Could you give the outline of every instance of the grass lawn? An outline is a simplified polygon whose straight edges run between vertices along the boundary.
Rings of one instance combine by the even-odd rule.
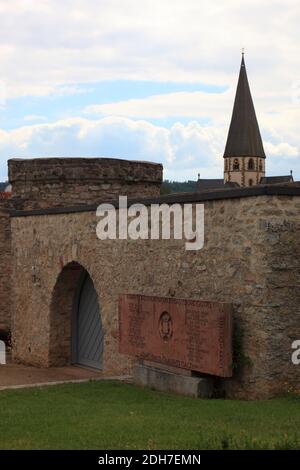
[[[248,402],[224,400],[201,400],[160,393],[114,382],[92,382],[83,384],[72,384],[14,391],[0,391],[0,449],[195,449],[243,448],[300,449],[300,397],[290,397],[265,401]]]

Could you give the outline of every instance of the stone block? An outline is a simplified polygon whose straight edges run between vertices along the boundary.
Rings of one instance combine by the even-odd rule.
[[[159,391],[176,393],[177,394],[189,396],[197,398],[211,398],[213,394],[213,378],[197,377],[182,375],[158,368],[147,366],[143,364],[136,364],[134,367],[134,381],[137,385],[149,387]]]

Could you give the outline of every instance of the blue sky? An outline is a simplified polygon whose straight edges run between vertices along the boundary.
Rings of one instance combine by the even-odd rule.
[[[116,103],[120,101],[134,99],[141,99],[156,95],[160,95],[186,91],[191,92],[202,91],[206,93],[220,93],[226,90],[226,86],[221,86],[198,83],[183,83],[140,81],[134,80],[108,80],[91,84],[80,83],[76,85],[76,92],[67,94],[62,93],[53,94],[45,96],[27,96],[9,99],[5,102],[5,106],[0,109],[0,125],[2,129],[9,130],[35,122],[53,122],[56,120],[70,118],[89,114],[90,119],[94,118],[94,113],[83,112],[87,107],[96,104]],[[182,117],[180,116],[173,116],[165,119],[148,119],[152,122],[160,125],[169,126]],[[194,118],[193,115],[185,118],[185,123]]]
[[[56,0],[0,0],[0,179],[6,179],[7,159],[13,157],[62,156],[106,156],[163,162],[165,178],[180,180],[196,179],[199,172],[205,178],[222,176],[222,156],[231,115],[241,56],[241,48],[245,46],[247,71],[267,156],[267,175],[288,174],[292,168],[295,178],[300,179],[300,72],[299,37],[300,7],[298,1],[272,2],[265,0],[228,1],[188,0],[67,0],[63,2]]]

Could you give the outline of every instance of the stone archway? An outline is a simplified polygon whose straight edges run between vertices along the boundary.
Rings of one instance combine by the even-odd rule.
[[[103,329],[102,329],[100,308],[97,294],[92,280],[88,272],[83,266],[76,262],[71,262],[66,265],[58,276],[53,292],[50,313],[50,331],[49,366],[61,366],[73,363],[77,363],[86,366],[102,369],[103,344]]]

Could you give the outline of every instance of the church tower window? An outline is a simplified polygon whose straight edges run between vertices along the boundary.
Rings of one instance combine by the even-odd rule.
[[[236,159],[234,159],[233,166],[233,170],[237,170],[238,172],[239,168],[239,161],[236,157]]]

